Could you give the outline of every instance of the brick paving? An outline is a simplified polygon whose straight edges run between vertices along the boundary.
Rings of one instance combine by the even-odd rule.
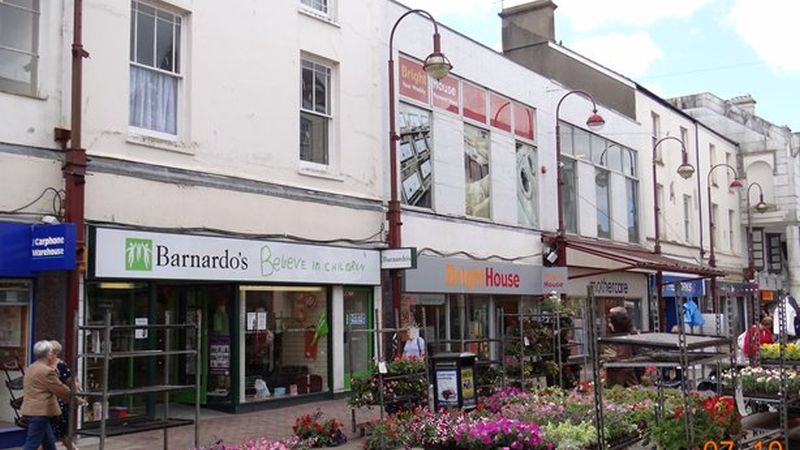
[[[346,399],[323,401],[235,415],[203,410],[200,422],[200,446],[209,446],[220,440],[230,444],[239,443],[251,437],[267,437],[271,439],[277,439],[290,436],[296,417],[321,410],[325,418],[336,418],[344,424],[344,430],[350,439],[355,438],[352,432],[350,408],[346,404]],[[149,450],[163,448],[163,431],[155,431],[108,438],[104,447],[108,450]],[[169,429],[169,449],[181,450],[192,449],[194,442],[194,426]],[[359,423],[380,417],[377,408],[370,409],[359,409],[356,417]],[[93,450],[98,448],[97,439],[82,438],[77,445],[82,450]],[[349,447],[360,448],[358,441]]]

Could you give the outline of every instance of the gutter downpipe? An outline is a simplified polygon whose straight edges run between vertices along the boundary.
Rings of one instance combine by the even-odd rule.
[[[79,306],[81,283],[81,279],[86,268],[85,263],[87,254],[85,232],[85,179],[87,163],[86,151],[82,146],[82,61],[90,55],[84,50],[82,40],[82,16],[83,0],[74,0],[71,86],[71,128],[69,134],[70,144],[67,150],[62,172],[65,182],[65,221],[76,224],[76,267],[68,273],[67,286],[67,307],[65,316],[64,359],[73,363],[74,368],[76,346],[74,328]]]
[[[696,180],[698,194],[696,196],[698,203],[699,235],[700,261],[699,260],[701,267],[704,263],[705,252],[704,245],[704,232],[702,208],[703,207],[702,194],[701,176],[697,176],[697,182]],[[698,169],[698,173],[701,173],[700,164],[699,129],[699,124],[695,119],[694,123],[695,131],[696,166]]]

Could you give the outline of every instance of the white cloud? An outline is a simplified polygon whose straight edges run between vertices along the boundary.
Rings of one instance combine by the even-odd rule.
[[[663,57],[663,53],[647,32],[642,31],[629,34],[616,32],[583,38],[569,44],[569,48],[611,69],[629,77],[636,78],[646,74],[652,63]]]
[[[728,20],[742,39],[757,53],[759,57],[775,70],[788,73],[800,73],[800,60],[797,56],[797,23],[800,18],[800,2],[796,1],[776,0],[737,0],[728,16]]]
[[[627,25],[642,27],[649,25],[659,20],[690,17],[701,7],[716,0],[608,0],[604,1],[590,0],[565,0],[557,3],[556,15],[566,16],[577,31],[582,32],[588,31],[611,25]]]

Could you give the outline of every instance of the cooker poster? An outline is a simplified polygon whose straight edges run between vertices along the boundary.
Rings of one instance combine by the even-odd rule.
[[[217,375],[228,375],[230,368],[230,338],[226,336],[210,337],[209,340],[209,373]]]
[[[521,225],[536,226],[538,222],[537,206],[536,201],[537,197],[536,158],[535,147],[518,142],[516,145],[516,160],[517,168],[516,172],[518,222]]]
[[[466,184],[466,215],[490,219],[491,210],[490,205],[491,192],[490,183],[490,136],[488,131],[470,125],[464,124],[464,133],[465,168]]]
[[[402,200],[404,204],[431,209],[432,201],[432,156],[431,113],[425,110],[401,103],[399,108],[398,121],[398,127],[400,138],[397,144],[402,188]]]
[[[458,407],[459,400],[458,397],[458,380],[457,371],[454,369],[449,369],[445,370],[437,370],[436,373],[437,399],[439,406],[452,407]]]

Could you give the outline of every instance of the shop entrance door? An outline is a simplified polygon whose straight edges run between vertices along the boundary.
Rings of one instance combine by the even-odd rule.
[[[157,304],[157,315],[163,322],[164,313],[169,311],[172,323],[193,323],[196,319],[196,310],[200,310],[202,314],[202,342],[200,342],[202,375],[201,382],[201,404],[230,402],[230,316],[229,309],[233,302],[233,291],[230,285],[205,285],[197,286],[173,285],[158,287]],[[196,375],[196,361],[193,356],[180,356],[171,360],[171,376],[176,384],[194,384]],[[173,331],[171,347],[193,349],[197,346],[195,332],[191,329]],[[194,403],[194,391],[178,391],[174,395],[175,402]]]
[[[345,389],[350,389],[350,378],[368,376],[370,372],[370,365],[373,357],[374,345],[374,333],[355,330],[370,330],[374,328],[373,306],[371,290],[367,288],[344,288],[344,317],[345,321],[344,346],[345,353],[344,358],[345,364],[344,368],[345,372],[344,381]]]

